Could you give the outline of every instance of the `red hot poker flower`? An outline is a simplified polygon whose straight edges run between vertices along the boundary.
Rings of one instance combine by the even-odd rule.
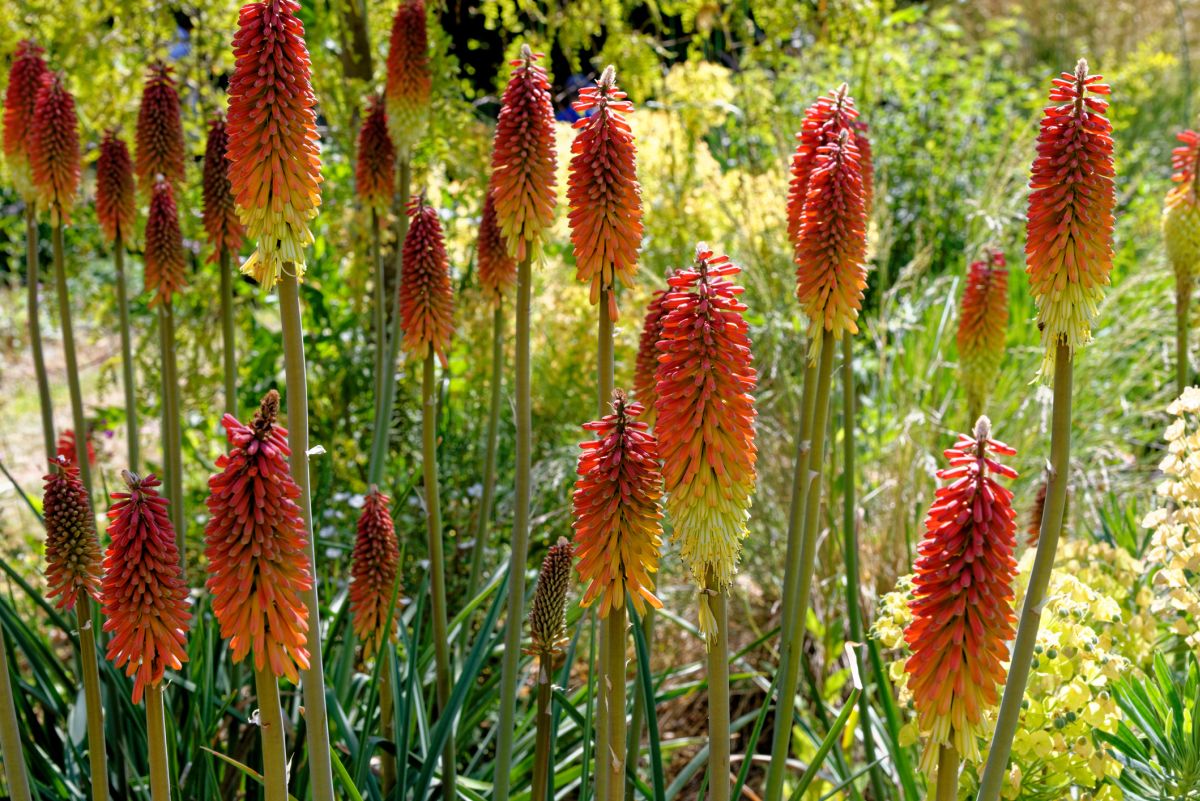
[[[152,292],[151,307],[161,302],[170,302],[173,295],[186,285],[185,272],[185,260],[177,210],[171,185],[160,178],[153,188],[145,232],[144,272],[146,289]]]
[[[245,232],[238,216],[229,177],[229,162],[227,157],[228,135],[224,118],[218,114],[211,120],[206,144],[202,180],[203,221],[209,242],[213,249],[207,261],[217,262],[223,250],[235,255],[240,251]]]
[[[56,456],[64,458],[68,464],[77,468],[78,464],[75,432],[71,429],[64,429],[60,434],[56,446]],[[96,453],[92,436],[88,434],[86,441],[86,447],[89,466],[95,467]]]
[[[402,274],[399,291],[400,310],[404,350],[413,356],[422,360],[432,350],[444,366],[448,364],[446,353],[453,331],[453,298],[443,232],[436,210],[426,204],[422,194],[411,199],[408,212],[411,219],[402,254]]]
[[[125,667],[127,676],[134,678],[132,702],[139,703],[145,689],[160,684],[166,669],[178,670],[188,658],[185,649],[186,635],[191,615],[188,606],[188,590],[182,579],[175,533],[169,518],[167,499],[160,497],[156,489],[161,483],[153,474],[141,479],[128,471],[122,472],[128,491],[112,493],[113,503],[108,512],[110,523],[107,530],[111,540],[103,562],[102,600],[103,630],[112,634],[106,655],[118,668]]]
[[[506,295],[516,283],[516,262],[509,253],[498,226],[492,188],[489,183],[484,200],[477,245],[477,260],[480,286],[486,298],[490,299],[494,306],[498,306]]]
[[[916,560],[911,622],[904,635],[913,653],[905,665],[921,729],[931,735],[933,745],[953,745],[967,762],[979,760],[978,737],[983,730],[985,711],[999,702],[997,689],[1005,680],[1004,662],[1009,658],[1006,644],[1014,635],[1013,590],[1016,562],[1013,557],[1016,524],[1011,492],[999,484],[994,476],[1014,479],[1018,474],[996,458],[1016,454],[1013,448],[990,438],[990,421],[981,416],[972,438],[961,434],[953,447],[944,452],[950,466],[937,474],[950,483],[938,489],[926,520],[926,532]],[[939,749],[933,746],[924,751],[923,768],[932,772]]]
[[[522,651],[527,654],[538,657],[544,670],[549,670],[553,661],[562,654],[564,648],[569,641],[567,633],[566,601],[570,584],[571,568],[574,557],[571,543],[564,537],[559,537],[558,541],[548,549],[539,573],[529,614],[530,645]]]
[[[654,292],[646,308],[635,365],[634,387],[634,396],[647,409],[642,418],[649,424],[654,422],[657,393],[658,343],[662,335],[662,323],[667,311],[664,306],[664,301],[670,290],[669,286]]]
[[[511,255],[519,260],[540,255],[543,231],[551,225],[556,201],[555,184],[554,118],[548,79],[544,69],[535,62],[542,57],[523,45],[520,58],[510,62],[514,69],[504,94],[493,142],[492,165],[492,183],[498,223]]]
[[[1046,351],[1040,374],[1043,378],[1052,374],[1057,344],[1062,341],[1072,350],[1091,341],[1091,323],[1103,294],[1102,287],[1110,282],[1115,201],[1112,128],[1104,114],[1109,104],[1093,95],[1109,95],[1110,89],[1101,76],[1088,74],[1086,61],[1080,59],[1074,74],[1065,73],[1053,82],[1050,98],[1052,105],[1045,107],[1031,174],[1027,229],[1026,257],[1030,288],[1038,304],[1038,321]]]
[[[135,206],[134,176],[131,158],[126,143],[111,129],[104,133],[96,166],[96,213],[106,240],[111,244],[119,237],[122,241],[123,246],[127,246],[134,236]]]
[[[428,53],[426,9],[424,0],[400,0],[393,21],[386,70],[385,90],[388,128],[396,148],[401,154],[407,156],[423,136],[428,123],[431,89],[431,78]]]
[[[628,286],[636,269],[642,234],[641,188],[637,180],[635,140],[624,115],[633,112],[633,107],[616,85],[615,70],[610,66],[604,70],[596,86],[582,89],[574,110],[583,116],[573,125],[579,132],[572,144],[568,184],[569,220],[577,267],[577,279],[591,283],[591,303],[598,303],[602,290],[612,290],[617,279]],[[615,293],[608,292],[609,316],[615,320],[618,315]]]
[[[977,412],[981,412],[995,382],[1004,353],[1009,310],[1008,305],[1008,274],[1003,253],[994,249],[987,259],[973,262],[969,268],[966,287],[962,298],[957,337],[961,376],[966,392],[969,406]]]
[[[389,508],[390,498],[372,486],[367,496],[357,524],[357,534],[353,551],[349,599],[354,633],[363,643],[364,658],[368,658],[382,650],[385,642],[395,638],[398,608],[392,611],[391,626],[386,625],[394,590],[399,593],[396,583],[399,560],[398,544]]]
[[[30,159],[33,184],[37,190],[41,206],[50,212],[52,225],[66,224],[70,223],[70,210],[75,201],[80,179],[80,155],[77,117],[74,98],[65,88],[62,76],[56,73],[47,73],[37,94],[30,151]]]
[[[47,599],[59,598],[56,605],[60,610],[73,608],[81,591],[99,601],[101,597],[101,552],[97,537],[94,517],[88,495],[79,476],[79,470],[61,455],[51,460],[52,470],[44,478],[44,517],[46,532],[46,561]]]
[[[27,201],[33,199],[36,193],[31,170],[31,154],[36,100],[47,68],[43,59],[44,49],[29,40],[22,40],[18,44],[14,54],[4,101],[3,128],[3,151],[18,192]]]
[[[183,183],[185,175],[185,146],[179,99],[171,68],[160,62],[151,65],[148,69],[137,120],[135,141],[136,151],[135,171],[142,190],[150,192],[161,175],[175,189]]]
[[[359,197],[365,206],[382,213],[391,206],[395,183],[395,148],[389,135],[384,100],[380,95],[374,95],[369,102],[368,111],[359,133],[357,148],[356,182]]]
[[[229,639],[235,664],[252,652],[256,671],[269,668],[275,676],[285,676],[294,683],[310,663],[307,648],[308,613],[301,594],[313,586],[307,555],[307,536],[296,499],[301,494],[289,471],[287,431],[276,424],[280,396],[273,390],[268,392],[250,425],[244,425],[227,413],[221,421],[232,449],[216,461],[221,472],[209,478],[210,494],[206,502],[211,517],[205,531],[209,575],[206,583],[222,637]]]

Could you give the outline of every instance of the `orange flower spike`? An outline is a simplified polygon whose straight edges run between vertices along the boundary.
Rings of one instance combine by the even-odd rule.
[[[208,258],[208,262],[217,262],[223,250],[235,255],[240,251],[245,232],[237,213],[229,177],[229,162],[227,157],[228,135],[224,118],[218,114],[210,122],[203,165],[202,186],[203,222],[212,251]]]
[[[978,738],[986,733],[985,712],[999,702],[998,688],[1004,683],[1009,640],[1014,636],[1013,585],[1017,565],[1013,556],[1016,526],[1011,491],[997,483],[996,477],[1017,478],[1016,472],[998,461],[998,457],[1015,455],[1014,449],[990,437],[990,421],[981,416],[972,438],[962,434],[945,454],[950,466],[937,474],[940,479],[950,482],[937,490],[926,520],[926,534],[920,545],[910,606],[914,616],[904,635],[912,653],[905,666],[921,730],[931,736],[931,747],[925,749],[921,767],[932,774],[941,744],[954,746],[966,762],[979,762]]]
[[[264,0],[243,5],[233,43],[235,66],[229,85],[229,108],[227,117],[229,174],[238,211],[248,237],[256,241],[258,247],[240,269],[268,289],[275,285],[285,264],[292,264],[298,278],[302,279],[305,268],[305,249],[314,241],[308,224],[316,215],[320,200],[320,156],[309,55],[304,40],[304,28],[296,13],[301,6],[294,0]]]
[[[179,96],[169,67],[159,61],[148,68],[137,120],[135,141],[136,151],[135,171],[142,191],[151,192],[160,175],[176,190],[182,185],[185,177],[185,147]]]
[[[396,150],[405,158],[422,138],[428,125],[432,81],[429,62],[426,11],[424,0],[400,0],[393,20],[386,69],[385,94],[387,126]]]
[[[398,544],[389,508],[390,498],[373,486],[367,496],[357,524],[357,534],[352,556],[351,581],[349,589],[349,599],[354,634],[362,641],[365,660],[382,650],[385,642],[395,639],[399,608],[393,610],[390,628],[385,625],[395,588],[399,560]]]
[[[508,251],[497,222],[493,191],[489,183],[484,201],[478,237],[477,251],[479,282],[486,298],[490,299],[494,306],[498,306],[509,291],[516,285],[516,262]]]
[[[624,116],[633,112],[633,107],[616,85],[615,70],[610,65],[603,72],[596,86],[582,89],[574,110],[583,116],[573,126],[579,132],[572,144],[568,183],[569,221],[577,268],[577,279],[591,283],[590,303],[598,303],[602,289],[611,291],[617,279],[628,286],[637,267],[637,259],[642,237],[641,189],[636,177],[636,150],[634,136]],[[610,291],[608,296],[609,314],[614,321],[618,315],[615,294]]]
[[[56,605],[60,610],[73,608],[81,591],[99,601],[101,597],[101,554],[91,505],[77,468],[61,455],[50,461],[52,469],[44,478],[43,514],[46,532],[46,578],[48,599],[58,598]]]
[[[1200,184],[1200,171],[1197,163],[1200,159],[1200,134],[1191,130],[1185,130],[1176,135],[1181,145],[1172,151],[1173,181],[1177,184],[1169,190],[1165,200],[1162,221],[1162,229],[1168,257],[1176,273],[1182,278],[1190,278],[1200,267]]]
[[[56,444],[56,456],[64,458],[68,465],[78,468],[77,460],[75,432],[71,429],[64,429],[60,434]],[[88,434],[86,444],[89,466],[95,467],[96,455],[92,436]]]
[[[615,390],[612,403],[613,413],[582,427],[595,433],[597,438],[583,442],[573,498],[576,566],[581,582],[588,584],[580,604],[586,607],[598,599],[601,619],[624,605],[626,591],[639,613],[644,613],[646,603],[661,609],[661,603],[653,594],[653,573],[657,572],[662,535],[660,502],[663,481],[658,465],[657,442],[645,423],[636,419],[644,409],[641,403],[629,402],[623,390]]]
[[[153,474],[140,478],[128,471],[122,471],[128,491],[111,493],[113,503],[108,512],[110,523],[107,530],[111,540],[103,561],[102,602],[103,630],[111,634],[106,657],[134,679],[132,698],[134,703],[140,702],[145,688],[160,685],[166,669],[178,670],[187,659],[185,646],[190,617],[187,587],[182,580],[175,534],[168,513],[168,501],[154,489],[162,484]]]
[[[875,185],[875,173],[873,161],[873,153],[868,134],[868,127],[866,123],[861,121],[855,121],[852,129],[855,144],[859,151],[862,168],[862,178],[864,205],[869,220],[873,209]]]
[[[453,333],[453,317],[454,307],[448,261],[441,222],[435,209],[425,203],[423,194],[411,199],[409,206],[410,225],[403,247],[399,302],[404,350],[415,358],[422,359],[432,350],[445,367],[448,363],[446,351]]]
[[[65,88],[62,75],[56,73],[45,73],[36,100],[30,151],[31,174],[42,208],[49,210],[52,225],[69,224],[71,208],[75,202],[80,180],[80,154],[77,117],[74,98]]]
[[[36,197],[36,191],[32,176],[31,155],[34,126],[34,116],[37,96],[47,69],[43,56],[45,50],[30,40],[22,40],[18,44],[13,56],[4,102],[3,127],[3,151],[18,193],[28,202]]]
[[[860,154],[848,129],[843,129],[837,140],[819,147],[807,185],[807,197],[796,253],[797,295],[803,309],[810,319],[810,360],[814,359],[823,335],[831,335],[836,342],[844,332],[857,333],[856,322],[866,284],[866,214]]]
[[[669,287],[654,292],[646,308],[635,365],[634,388],[634,397],[647,408],[642,418],[649,424],[653,424],[655,415],[655,404],[657,400],[657,390],[658,344],[662,334],[662,322],[666,312],[663,302],[670,290]]]
[[[1101,76],[1088,74],[1086,60],[1080,59],[1074,74],[1066,73],[1054,81],[1049,97],[1053,105],[1045,107],[1031,174],[1027,229],[1026,258],[1030,287],[1038,306],[1038,323],[1046,350],[1039,376],[1045,379],[1053,373],[1056,347],[1061,340],[1073,351],[1091,341],[1091,323],[1103,294],[1102,287],[1110,283],[1115,202],[1112,127],[1104,115],[1109,103],[1093,95],[1108,95],[1110,90]]]
[[[552,224],[556,200],[555,187],[554,114],[546,71],[536,62],[544,56],[532,52],[527,45],[522,47],[520,58],[510,62],[514,69],[504,94],[493,143],[492,164],[492,181],[497,220],[510,254],[518,260],[540,256],[544,231]]]
[[[106,131],[103,137],[96,166],[96,189],[95,198],[96,214],[106,240],[111,244],[119,237],[126,246],[133,240],[135,233],[136,202],[132,161],[126,143],[111,129]]]
[[[860,146],[860,159],[871,151],[865,134],[866,125],[857,121],[858,113],[853,99],[848,93],[848,86],[843,83],[837,90],[821,97],[806,110],[800,133],[796,133],[797,147],[791,160],[791,174],[787,201],[788,237],[794,248],[798,247],[808,190],[808,183],[821,147],[836,140],[844,128],[854,131],[855,143]],[[864,196],[871,194],[868,187],[873,185],[873,167],[864,167]]]
[[[170,302],[172,296],[186,285],[185,272],[185,258],[177,210],[171,185],[160,177],[153,188],[145,232],[144,272],[146,289],[153,293],[150,303],[151,307],[161,302]]]
[[[366,207],[371,208],[382,214],[391,206],[395,185],[395,149],[387,127],[388,121],[383,97],[374,94],[369,102],[367,114],[359,132],[357,149],[356,182],[359,198]]]
[[[252,652],[255,670],[269,668],[274,675],[285,677],[295,683],[310,661],[307,649],[308,613],[300,594],[313,585],[306,552],[307,536],[296,500],[301,492],[289,473],[287,431],[276,423],[280,396],[273,389],[267,393],[250,425],[244,425],[227,413],[221,421],[232,449],[216,461],[220,472],[209,478],[209,496],[206,502],[211,517],[205,531],[208,578],[206,583],[222,637],[229,640],[235,664]]]
[[[757,453],[754,441],[755,408],[752,393],[756,384],[744,304],[738,299],[744,290],[730,280],[741,270],[725,256],[716,256],[702,242],[697,248],[695,265],[668,278],[670,289],[662,304],[665,311],[659,344],[656,423],[667,500],[666,510],[673,522],[672,540],[681,544],[681,554],[700,590],[700,629],[709,639],[717,629],[705,589],[721,591],[731,585],[747,530]],[[715,576],[716,586],[710,586],[709,571]]]
[[[994,250],[987,260],[979,260],[970,265],[961,305],[957,335],[961,377],[971,408],[981,411],[998,375],[1004,353],[1009,312],[1008,301],[1008,274],[1003,253]]]

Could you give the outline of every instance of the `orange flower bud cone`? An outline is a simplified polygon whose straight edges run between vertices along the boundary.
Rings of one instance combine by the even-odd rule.
[[[393,609],[391,623],[387,626],[387,618],[394,591],[401,592],[395,587],[399,561],[398,545],[389,508],[390,498],[373,486],[367,496],[357,524],[357,534],[353,551],[349,598],[354,634],[362,641],[364,658],[368,659],[383,649],[385,642],[395,639],[399,608]]]
[[[642,237],[641,189],[637,180],[635,140],[625,116],[633,111],[633,107],[616,85],[615,70],[611,65],[604,70],[596,86],[582,89],[573,109],[583,116],[573,125],[578,133],[573,143],[568,182],[569,221],[577,268],[577,279],[591,284],[590,303],[598,303],[602,289],[612,290],[617,280],[628,286],[637,267],[637,259]],[[608,294],[609,314],[614,321],[618,316],[615,293]]]
[[[182,186],[185,176],[185,146],[179,99],[171,68],[160,62],[151,65],[148,69],[138,115],[135,140],[136,152],[135,171],[142,191],[151,192],[161,175],[175,190]]]
[[[37,197],[32,175],[31,155],[36,101],[47,68],[43,56],[45,50],[30,40],[22,40],[18,44],[13,56],[4,102],[3,125],[3,152],[18,193],[28,202]]]
[[[540,256],[544,231],[552,224],[556,201],[555,188],[554,114],[546,72],[537,62],[542,56],[523,46],[521,58],[510,62],[514,69],[504,94],[493,143],[492,162],[492,183],[498,224],[511,255],[518,260]]]
[[[393,21],[386,70],[385,96],[386,100],[386,122],[396,149],[400,154],[407,156],[422,138],[428,126],[430,106],[431,78],[428,51],[426,9],[424,0],[400,0]]]
[[[1004,353],[1009,312],[1008,303],[1008,275],[1003,254],[994,250],[987,260],[974,261],[969,267],[966,286],[961,303],[957,336],[960,376],[967,395],[969,406],[978,412],[982,411],[998,375]]]
[[[516,262],[509,253],[498,225],[492,189],[490,183],[484,200],[477,245],[477,260],[480,286],[486,298],[490,299],[494,306],[498,306],[516,283]]]
[[[1162,221],[1162,229],[1168,257],[1176,273],[1182,278],[1193,276],[1200,265],[1200,190],[1197,183],[1200,178],[1197,162],[1200,158],[1200,134],[1191,130],[1185,130],[1177,135],[1180,146],[1173,150],[1172,159],[1174,187],[1168,192],[1165,200]]]
[[[102,601],[103,629],[111,634],[106,655],[118,668],[124,667],[127,676],[134,678],[133,703],[139,703],[146,688],[160,685],[166,669],[178,670],[187,659],[185,646],[190,617],[187,588],[182,579],[175,533],[168,514],[168,501],[155,490],[161,483],[153,474],[141,479],[128,471],[122,471],[128,491],[111,493],[113,503],[108,512],[110,523],[107,530],[111,540],[103,561]]]
[[[670,292],[669,287],[654,292],[646,308],[635,365],[634,388],[634,396],[645,408],[642,418],[648,425],[653,425],[657,398],[658,343],[662,335],[662,322],[666,312],[663,301]]]
[[[145,232],[144,272],[146,289],[154,294],[149,305],[172,301],[172,296],[186,285],[185,272],[185,260],[177,210],[171,185],[161,178],[153,187]]]
[[[1102,287],[1110,283],[1115,200],[1112,129],[1104,115],[1109,104],[1095,95],[1108,95],[1110,90],[1099,75],[1088,75],[1086,60],[1080,60],[1074,73],[1064,73],[1053,81],[1049,105],[1044,110],[1031,176],[1027,226],[1026,258],[1030,289],[1038,305],[1038,323],[1046,350],[1039,376],[1046,378],[1052,375],[1056,348],[1061,340],[1073,351],[1091,341],[1091,323],[1103,294]]]
[[[580,605],[587,606],[599,599],[599,617],[606,618],[611,610],[623,608],[627,591],[635,609],[644,613],[646,603],[661,609],[661,603],[653,594],[653,573],[657,572],[662,533],[660,503],[663,481],[658,465],[657,443],[645,423],[637,420],[644,407],[640,403],[628,401],[624,392],[616,390],[612,404],[613,413],[582,427],[595,433],[597,438],[583,442],[573,498],[576,566],[581,581],[587,585]]]
[[[369,103],[368,112],[359,132],[357,147],[356,186],[359,198],[363,205],[381,214],[390,208],[395,187],[395,148],[389,135],[384,100],[380,95],[373,95]]]
[[[245,232],[237,213],[229,173],[229,162],[227,157],[228,135],[224,118],[218,114],[210,122],[203,165],[202,184],[203,222],[212,252],[208,258],[209,263],[218,261],[223,250],[235,255],[240,251]]]
[[[56,605],[60,610],[73,608],[81,592],[99,601],[101,597],[101,550],[98,542],[93,511],[78,469],[62,456],[57,456],[52,462],[52,471],[44,477],[43,517],[46,531],[46,567],[47,599],[58,599]]]
[[[238,210],[248,237],[256,241],[257,249],[240,269],[268,289],[275,285],[285,264],[290,263],[301,280],[305,269],[305,250],[314,240],[307,224],[316,216],[320,200],[320,156],[310,62],[296,0],[266,0],[243,5],[234,41],[235,67],[229,86],[229,108],[227,117],[229,173]]]
[[[64,429],[59,435],[56,445],[56,456],[65,459],[67,465],[78,468],[75,432],[71,429]],[[86,443],[89,466],[95,466],[96,456],[93,439],[89,432]]]
[[[43,75],[35,106],[32,136],[30,143],[30,161],[32,178],[41,206],[50,212],[52,225],[69,224],[71,208],[75,201],[80,181],[80,155],[77,117],[74,98],[65,88],[62,76],[56,72]]]
[[[963,434],[945,454],[950,466],[937,474],[948,484],[938,489],[926,520],[926,534],[919,547],[911,609],[914,617],[904,634],[913,654],[905,664],[921,730],[932,738],[922,760],[922,769],[931,774],[936,766],[939,746],[953,746],[967,763],[979,762],[978,737],[986,732],[984,713],[999,702],[998,688],[1004,683],[1009,640],[1014,636],[1013,585],[1017,564],[1013,557],[1016,524],[1011,492],[996,481],[996,477],[1016,478],[1016,472],[998,461],[998,457],[1015,455],[1013,448],[990,438],[990,421],[982,416],[972,438]]]
[[[96,187],[95,204],[97,217],[106,240],[111,244],[119,237],[127,245],[134,238],[135,229],[136,205],[133,166],[127,146],[113,129],[104,133],[96,166]]]
[[[403,248],[399,301],[404,351],[421,360],[432,350],[444,366],[447,362],[446,349],[453,333],[453,298],[442,226],[435,209],[426,204],[421,194],[409,203],[410,224]]]

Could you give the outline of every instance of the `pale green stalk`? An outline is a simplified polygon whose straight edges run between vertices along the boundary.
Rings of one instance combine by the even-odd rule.
[[[385,378],[384,367],[387,349],[385,276],[381,250],[381,241],[378,211],[373,206],[370,210],[372,267],[374,276],[373,285],[373,317],[375,346],[374,359],[374,393],[375,417],[378,421],[383,395],[383,386]]]
[[[957,752],[954,746],[940,746],[938,765],[938,772],[936,790],[936,801],[956,801],[958,784],[958,764],[959,760]]]
[[[96,644],[92,618],[92,607],[88,594],[81,593],[75,607],[79,636],[81,667],[81,674],[84,690],[87,721],[89,762],[91,771],[92,801],[105,801],[109,798],[107,761],[104,728],[104,711],[101,697]]]
[[[502,397],[502,381],[504,362],[504,316],[502,303],[498,302],[493,312],[492,369],[485,460],[481,500],[477,518],[468,587],[467,598],[473,598],[478,589],[482,574],[484,557],[490,534],[491,517],[494,503],[500,409]]]
[[[595,801],[610,801],[610,785],[615,778],[617,786],[623,788],[622,773],[617,773],[615,777],[609,768],[613,755],[606,753],[611,747],[614,715],[609,716],[610,700],[614,690],[612,679],[607,671],[610,666],[612,626],[605,620],[600,628],[599,641],[600,666],[589,665],[589,671],[598,668],[602,678],[597,699],[595,742]],[[597,350],[597,420],[609,413],[615,381],[615,369],[613,347],[613,322],[608,312],[608,295],[611,290],[601,288],[598,306]],[[624,727],[624,706],[622,702],[620,726]],[[621,636],[623,642],[624,630],[623,624]],[[620,690],[624,697],[624,685]]]
[[[88,434],[78,368],[66,273],[63,237],[63,227],[61,223],[54,225],[52,238],[55,275],[67,378],[75,437],[76,456],[82,480],[91,501],[92,497],[91,469],[87,452]]]
[[[709,750],[709,801],[730,801],[731,791],[730,771],[731,757],[729,662],[727,599],[728,590],[717,590],[716,572],[710,568],[705,592],[710,593],[710,603],[716,626],[716,634],[713,642],[707,642]]]
[[[127,286],[124,266],[125,248],[122,236],[118,233],[114,242],[114,257],[116,276],[122,358],[122,371],[127,437],[127,459],[128,469],[136,474],[139,470],[140,452],[135,377],[135,369],[132,352],[132,339],[129,315]]]
[[[186,575],[186,519],[184,507],[182,471],[182,438],[180,421],[179,384],[175,345],[176,341],[173,304],[170,298],[159,304],[160,338],[162,365],[163,462],[168,496],[171,500],[169,511],[175,533],[181,568]]]
[[[539,667],[537,683],[537,707],[535,723],[535,746],[530,801],[551,801],[548,797],[549,783],[549,770],[552,728],[551,707],[552,692],[551,671],[549,664],[549,653],[539,658]]]
[[[40,323],[38,236],[35,204],[30,199],[26,206],[26,244],[28,319],[31,352],[36,378],[46,459],[53,458],[56,452],[56,438],[54,428],[52,398],[44,359]]]
[[[0,751],[3,755],[5,775],[13,801],[32,801],[31,793],[12,688],[7,647],[4,635],[0,631]]]
[[[171,797],[164,704],[164,689],[161,683],[146,687],[145,700],[147,723],[148,754],[151,790],[151,801],[171,801]]]
[[[258,704],[260,735],[262,746],[264,801],[288,801],[287,786],[287,763],[283,721],[277,677],[265,666],[262,670],[255,669],[255,684]]]
[[[236,416],[237,412],[237,376],[236,345],[233,300],[233,280],[230,251],[222,246],[219,256],[223,345],[224,412]]]
[[[1189,312],[1191,296],[1194,283],[1194,276],[1189,273],[1176,272],[1176,345],[1177,351],[1176,374],[1176,396],[1181,395],[1189,384],[1190,371],[1188,342],[1189,336]]]
[[[609,773],[606,785],[607,801],[623,801],[627,729],[625,712],[626,706],[626,608],[622,606],[611,610],[604,620],[605,630],[604,644],[607,650],[604,656],[603,674],[606,697],[605,710],[608,716],[607,739],[599,750],[597,776],[603,771]]]
[[[630,719],[626,759],[626,764],[635,774],[638,769],[641,755],[641,741],[645,723],[646,709],[645,700],[641,692],[634,692],[634,703]],[[655,609],[648,606],[645,613],[640,619],[648,657],[652,651],[654,636]],[[634,801],[636,786],[631,776],[627,776],[625,782],[625,801]]]

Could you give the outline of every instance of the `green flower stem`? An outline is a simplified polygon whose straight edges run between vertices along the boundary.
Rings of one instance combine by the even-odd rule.
[[[493,313],[492,368],[485,460],[481,501],[477,517],[468,587],[467,598],[473,598],[478,589],[482,575],[484,558],[490,534],[491,517],[493,510],[495,491],[499,420],[502,395],[502,381],[504,362],[504,314],[502,305],[498,303]]]
[[[549,801],[549,767],[552,745],[552,721],[551,712],[552,690],[550,654],[539,657],[539,667],[537,683],[537,707],[535,723],[536,729],[534,757],[530,801]]]
[[[52,235],[55,276],[67,378],[75,437],[76,456],[82,480],[91,500],[92,486],[91,471],[87,451],[88,436],[78,369],[65,265],[62,223],[54,226]]]
[[[56,440],[53,417],[53,408],[48,377],[45,365],[40,325],[38,234],[35,203],[27,202],[25,215],[26,225],[26,244],[28,319],[31,352],[36,376],[46,459],[52,458],[56,452]]]
[[[12,801],[32,801],[31,793],[12,688],[6,640],[0,631],[0,751],[3,757],[5,775]]]
[[[730,703],[728,625],[727,614],[727,590],[716,591],[717,583],[715,572],[710,568],[707,582],[711,608],[715,619],[717,632],[714,642],[707,643],[709,748],[709,801],[730,801],[731,790],[730,773]]]
[[[122,371],[127,437],[127,466],[133,472],[139,472],[140,454],[135,378],[135,367],[133,362],[131,329],[129,316],[127,284],[124,265],[125,245],[119,232],[114,243],[114,257],[116,276],[122,358]]]
[[[958,765],[959,761],[957,752],[954,746],[940,746],[938,765],[938,772],[936,790],[936,801],[956,801],[958,785]]]
[[[799,548],[798,573],[793,601],[789,608],[793,610],[789,625],[782,633],[781,664],[782,677],[776,711],[776,718],[771,758],[768,768],[765,801],[781,801],[784,776],[791,745],[792,717],[798,686],[809,599],[815,565],[816,527],[821,498],[821,482],[820,471],[828,420],[833,358],[836,344],[826,332],[819,343],[818,369],[813,382],[811,424],[809,431],[809,449],[802,457],[803,471],[795,477],[802,485],[799,496],[804,510]],[[798,513],[793,504],[792,517]],[[794,489],[793,498],[798,498]]]
[[[92,618],[92,604],[86,593],[82,593],[75,605],[79,634],[81,673],[84,690],[87,719],[88,749],[92,786],[92,801],[105,801],[109,798],[107,761],[105,744],[103,703],[101,698],[96,641]]]
[[[378,420],[380,406],[383,398],[383,387],[385,375],[384,368],[387,350],[386,311],[386,300],[385,277],[381,249],[379,217],[376,209],[372,207],[370,211],[372,268],[374,277],[373,300],[373,316],[375,351],[374,356],[374,399],[376,420]]]
[[[287,801],[287,765],[282,712],[277,678],[267,666],[260,670],[255,669],[255,683],[258,706],[260,734],[262,746],[264,801]]]
[[[164,709],[164,689],[161,683],[146,687],[145,696],[149,766],[151,790],[151,801],[171,801],[167,740]]]
[[[1024,600],[1006,684],[986,765],[980,781],[978,801],[997,801],[1000,795],[1020,714],[1049,581],[1064,520],[1069,466],[1072,392],[1072,352],[1061,338],[1056,347],[1053,394],[1050,468],[1049,483],[1036,554]]]
[[[435,666],[439,715],[444,714],[450,698],[453,667],[450,660],[442,528],[437,465],[437,397],[434,353],[431,346],[424,362],[422,389],[423,477],[427,518],[427,540],[430,563]],[[442,774],[443,798],[456,799],[456,769],[454,732],[452,727],[442,755]]]
[[[300,508],[306,531],[309,562],[313,580],[311,588],[303,593],[308,615],[307,647],[311,664],[301,675],[308,737],[309,766],[313,801],[334,801],[329,728],[326,706],[318,593],[319,576],[311,514],[311,495],[308,454],[309,446],[306,368],[297,276],[294,263],[286,263],[282,272],[279,292],[285,365],[287,422],[291,473],[301,493],[296,500]]]
[[[605,708],[608,716],[607,741],[600,750],[597,774],[603,771],[609,773],[606,785],[607,801],[624,801],[625,754],[627,746],[626,703],[626,608],[612,608],[604,621],[604,644],[607,650],[604,655],[603,681],[606,698]]]
[[[615,381],[615,369],[613,347],[613,323],[608,312],[608,298],[610,290],[601,288],[598,306],[597,351],[597,420],[609,413]],[[597,700],[595,743],[595,801],[607,801],[611,798],[610,789],[611,772],[607,767],[612,756],[606,752],[611,743],[611,719],[609,713],[609,702],[613,689],[607,681],[601,680]],[[600,628],[598,649],[602,663],[598,672],[606,676],[604,668],[610,652],[609,640],[611,628],[606,622]],[[617,784],[623,788],[622,774],[617,774]],[[624,725],[622,704],[622,726]],[[589,664],[589,670],[596,668]]]
[[[531,259],[528,255],[518,263],[515,344],[516,459],[514,508],[505,637],[501,677],[501,697],[499,715],[493,801],[508,801],[509,795],[513,738],[516,713],[515,709],[522,635],[529,533],[531,461],[531,381],[530,326],[531,304]]]
[[[176,340],[173,303],[169,300],[159,304],[159,313],[162,362],[163,434],[163,461],[166,485],[171,503],[169,510],[175,533],[181,568],[186,575],[186,519],[184,505],[182,473],[182,441],[180,421],[179,384],[175,344]]]
[[[1177,352],[1176,375],[1176,396],[1181,395],[1189,384],[1190,372],[1188,340],[1189,336],[1189,313],[1191,296],[1194,284],[1194,277],[1191,273],[1183,274],[1176,270],[1176,344]]]
[[[645,701],[642,693],[634,692],[634,703],[630,720],[626,758],[626,763],[635,774],[640,763],[642,733],[644,729],[646,712]],[[641,618],[641,625],[646,645],[647,656],[651,653],[653,645],[655,611],[653,607],[647,606],[645,614]],[[636,788],[631,776],[627,775],[625,783],[625,801],[634,801]]]
[[[224,412],[237,416],[237,373],[233,291],[233,280],[230,251],[223,247],[219,254],[221,306],[223,342]]]
[[[387,650],[376,657],[385,660],[379,672],[380,733],[384,740],[394,741],[394,709],[395,699],[392,681],[391,653],[395,647],[389,641]],[[380,753],[380,768],[381,788],[385,797],[396,783],[397,775],[395,756],[385,750]]]

